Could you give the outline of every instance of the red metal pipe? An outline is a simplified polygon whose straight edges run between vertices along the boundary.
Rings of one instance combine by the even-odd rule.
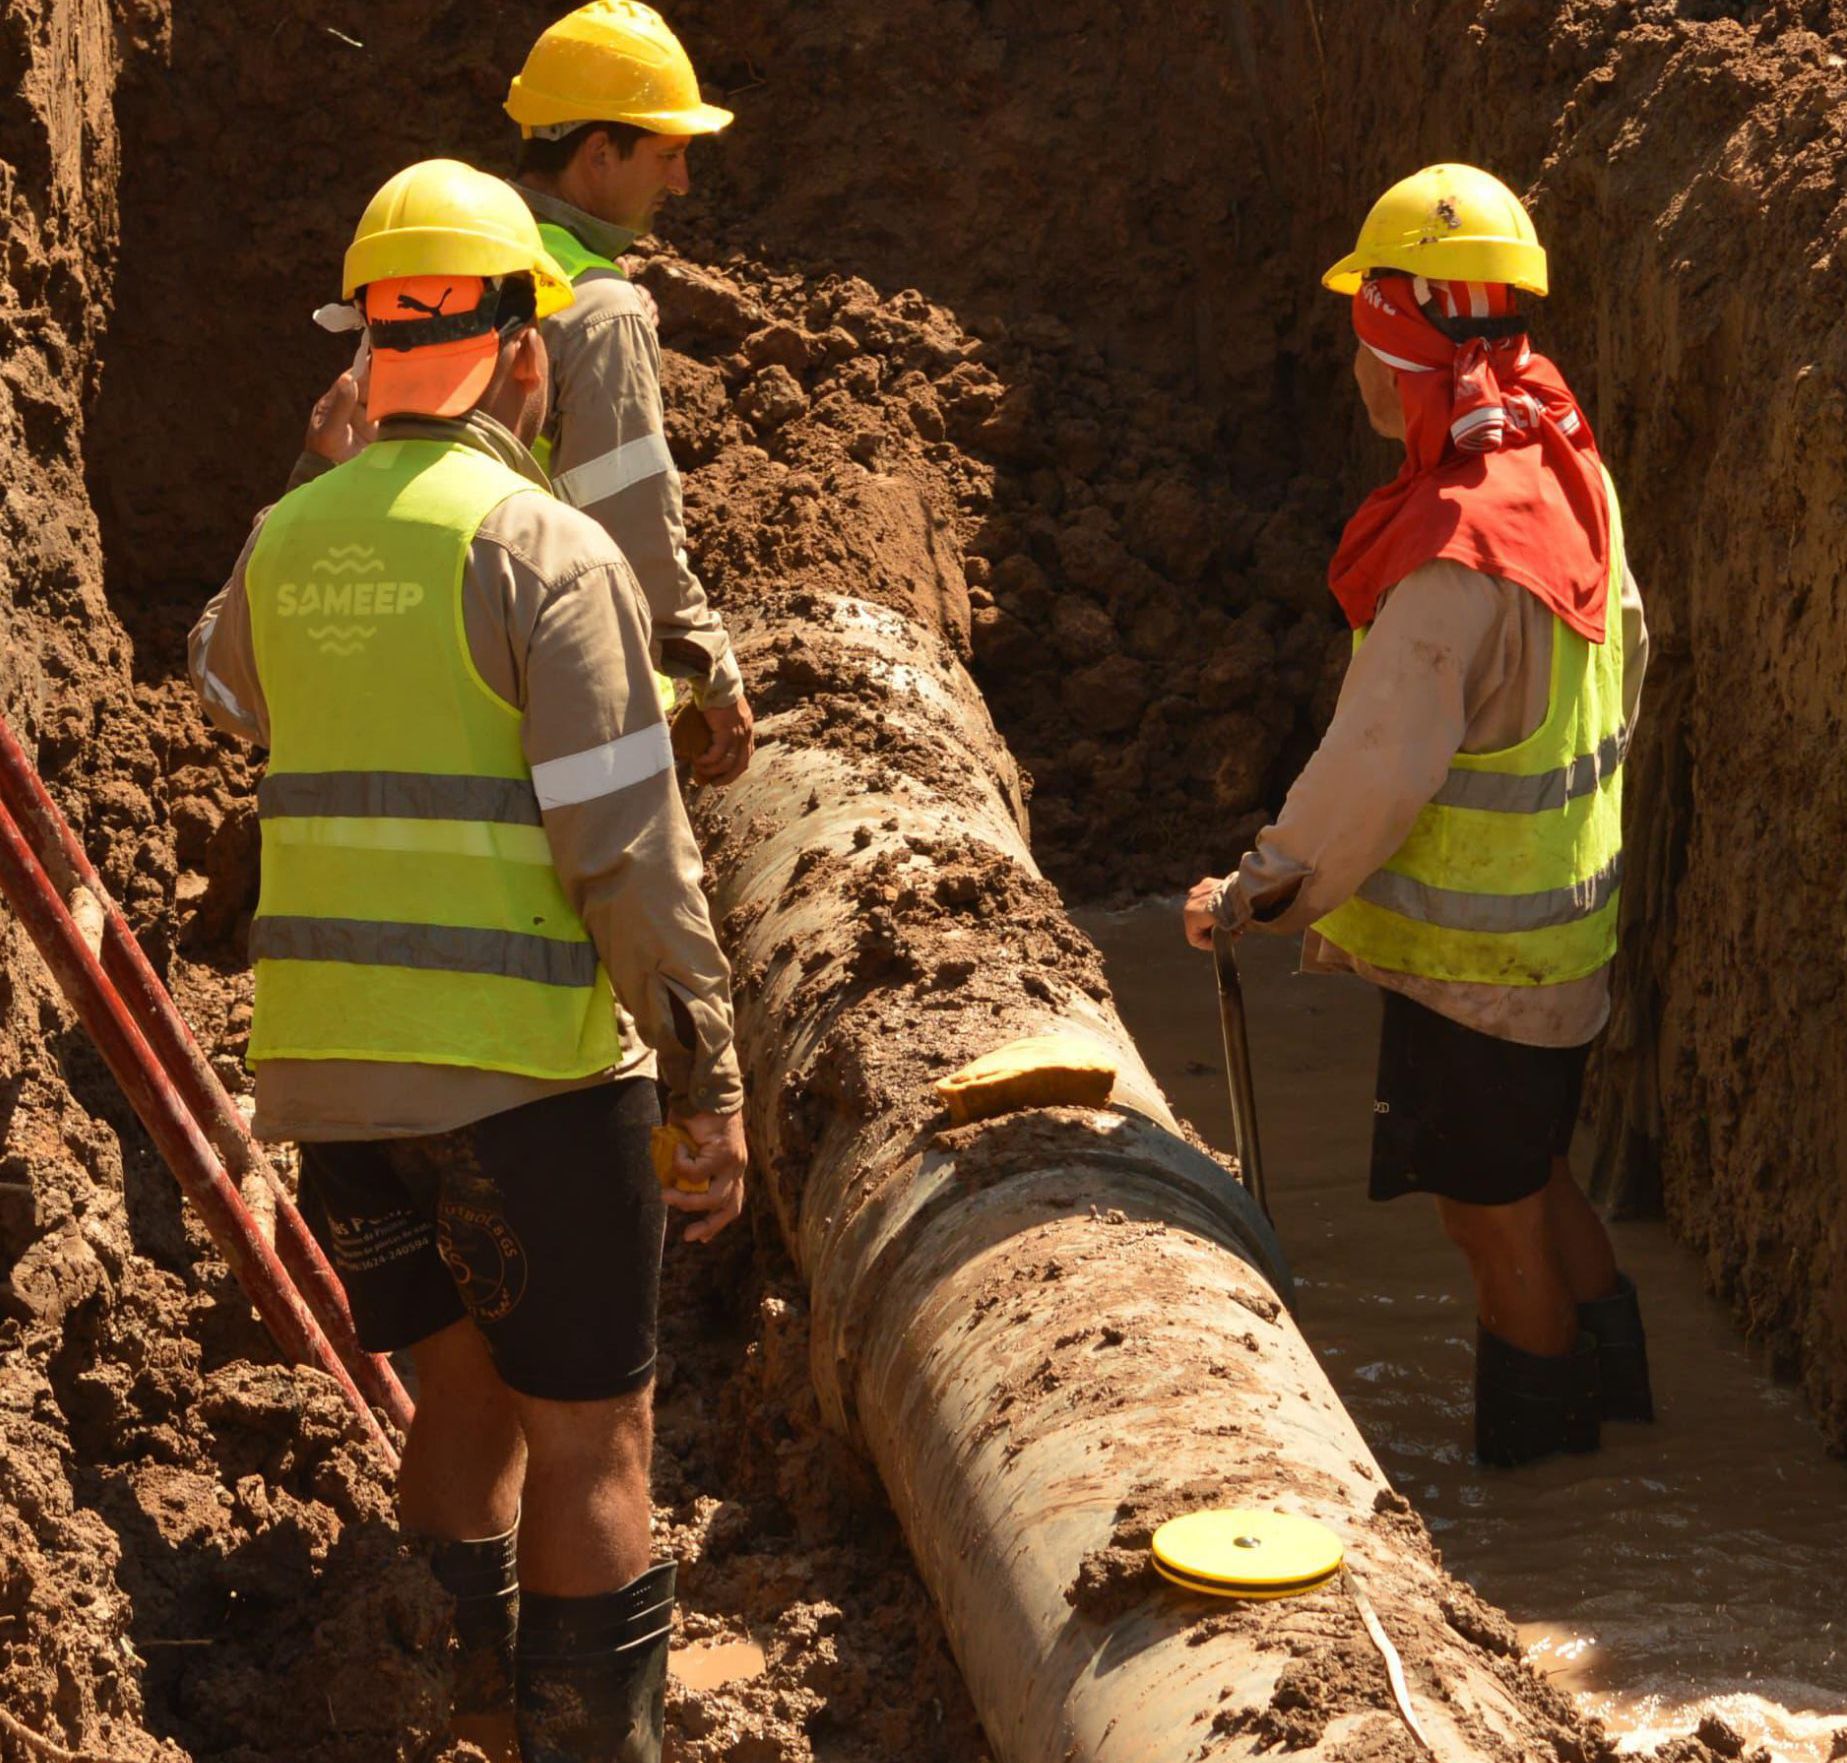
[[[59,894],[9,807],[0,803],[0,885],[123,1090],[278,1346],[293,1360],[315,1366],[333,1378],[381,1454],[395,1471],[397,1455],[323,1331],[290,1281],[277,1256],[257,1230],[236,1189],[101,966],[84,941]]]
[[[105,929],[103,963],[191,1111],[234,1178],[258,1174],[275,1198],[277,1255],[361,1391],[399,1429],[408,1430],[415,1409],[386,1357],[367,1352],[359,1340],[343,1288],[266,1153],[254,1139],[111,899],[104,895]]]
[[[77,838],[5,719],[0,714],[0,793],[49,873],[58,859],[68,875],[53,875],[61,894],[80,884],[97,899],[106,919],[102,966],[232,1177],[261,1176],[276,1200],[276,1253],[361,1392],[401,1430],[408,1430],[414,1410],[410,1398],[386,1358],[366,1352],[359,1341],[342,1286],[266,1153],[256,1142]]]

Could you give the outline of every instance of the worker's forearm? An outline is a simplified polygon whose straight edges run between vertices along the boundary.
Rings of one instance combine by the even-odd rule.
[[[285,493],[292,491],[335,469],[335,462],[321,454],[304,449],[298,456],[285,487]]]
[[[651,652],[665,674],[688,681],[703,704],[714,708],[734,703],[742,694],[742,684],[725,630],[687,559],[680,478],[665,436],[658,338],[624,285],[596,283],[593,310],[582,320],[553,326],[558,401],[553,485],[560,498],[585,511],[615,539],[639,582],[651,618]]]
[[[1494,622],[1490,589],[1477,608],[1452,580],[1428,586],[1415,575],[1393,592],[1350,666],[1333,720],[1319,748],[1296,780],[1275,823],[1264,829],[1219,902],[1220,921],[1236,926],[1248,921],[1281,934],[1293,934],[1341,905],[1400,848],[1423,808],[1441,787],[1465,733],[1464,678],[1468,657]]]

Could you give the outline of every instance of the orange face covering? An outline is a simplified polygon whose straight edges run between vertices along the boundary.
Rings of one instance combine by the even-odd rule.
[[[1406,459],[1396,479],[1371,494],[1348,523],[1329,570],[1330,586],[1354,629],[1371,623],[1383,594],[1422,564],[1444,557],[1523,586],[1590,642],[1604,641],[1610,537],[1607,499],[1591,427],[1553,363],[1532,351],[1524,332],[1455,342],[1421,310],[1426,299],[1449,318],[1504,319],[1513,311],[1511,290],[1495,284],[1435,282],[1394,274],[1369,279],[1353,299],[1353,323],[1361,342],[1393,369],[1406,425]]]

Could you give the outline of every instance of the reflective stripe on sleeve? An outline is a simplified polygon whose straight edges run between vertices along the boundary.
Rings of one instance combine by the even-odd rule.
[[[673,462],[664,434],[652,433],[633,439],[556,477],[553,486],[558,497],[574,506],[585,509],[611,497],[634,484],[672,470]]]
[[[659,722],[591,749],[533,766],[532,776],[539,803],[545,810],[572,806],[633,787],[671,768],[673,761],[670,733],[665,722]]]
[[[1530,814],[1561,809],[1574,799],[1593,793],[1622,766],[1627,750],[1630,734],[1626,727],[1605,739],[1594,753],[1579,756],[1565,766],[1537,774],[1517,775],[1454,767],[1432,801],[1437,806],[1496,812]]]
[[[1623,865],[1620,853],[1604,871],[1576,885],[1526,894],[1510,895],[1475,893],[1432,886],[1390,869],[1377,871],[1359,888],[1357,897],[1374,906],[1440,929],[1506,934],[1534,931],[1570,924],[1595,915],[1607,905],[1620,885]]]
[[[259,916],[251,927],[250,950],[252,961],[273,960],[317,961],[467,973],[510,978],[544,985],[585,988],[595,985],[599,958],[589,941],[567,941],[528,934],[461,927],[300,916]]]
[[[268,774],[258,788],[259,815],[265,820],[294,816],[473,821],[539,827],[542,823],[539,800],[526,779],[423,773],[343,771],[336,772]]]
[[[208,701],[215,703],[239,722],[248,724],[254,721],[232,691],[208,667],[203,674],[204,694]]]

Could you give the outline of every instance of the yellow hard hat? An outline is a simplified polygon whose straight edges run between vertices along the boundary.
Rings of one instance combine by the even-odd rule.
[[[695,72],[684,47],[657,11],[637,0],[592,0],[549,27],[538,40],[510,88],[505,108],[526,136],[554,137],[589,122],[623,122],[651,133],[676,136],[717,133],[733,120],[733,112],[703,102]]]
[[[345,295],[348,300],[369,283],[425,275],[532,276],[540,318],[546,318],[572,303],[571,282],[539,236],[539,224],[512,185],[455,159],[426,159],[399,172],[368,202],[346,253]]]
[[[1355,249],[1326,272],[1322,284],[1336,293],[1354,295],[1369,270],[1391,269],[1436,280],[1505,283],[1542,297],[1548,292],[1547,259],[1528,214],[1513,191],[1489,173],[1463,164],[1440,164],[1425,168],[1391,187],[1374,204],[1361,229]]]

